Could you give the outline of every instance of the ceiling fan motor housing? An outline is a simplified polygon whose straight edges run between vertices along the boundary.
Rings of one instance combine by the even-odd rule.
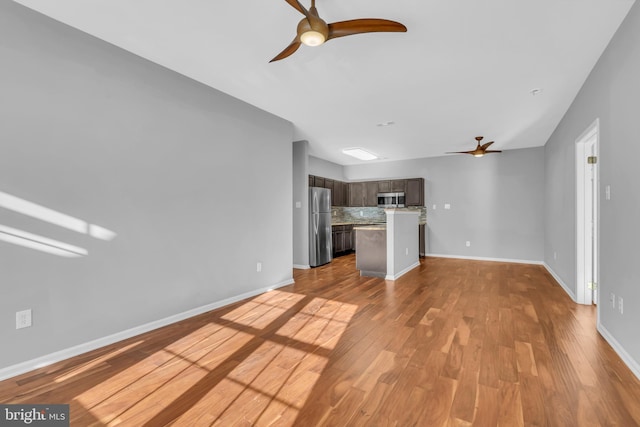
[[[327,23],[320,18],[312,16],[311,15],[309,19],[305,18],[301,19],[297,27],[297,33],[300,39],[304,42],[303,37],[304,34],[310,31],[317,32],[323,36],[323,42],[327,40],[329,33],[329,29]]]

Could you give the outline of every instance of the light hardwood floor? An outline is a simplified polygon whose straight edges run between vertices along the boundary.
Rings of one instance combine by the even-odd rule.
[[[421,259],[421,265],[395,282],[358,277],[351,254],[320,268],[295,271],[295,284],[0,383],[0,403],[70,403],[72,426],[109,425],[144,426],[272,425],[397,426],[640,426],[640,383],[595,329],[595,308],[575,305],[542,266],[434,258]]]

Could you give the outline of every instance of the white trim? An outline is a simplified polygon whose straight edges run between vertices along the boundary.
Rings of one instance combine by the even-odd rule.
[[[387,275],[385,276],[385,280],[395,280],[407,273],[411,270],[419,266],[420,262],[419,261],[412,265],[411,265],[405,269],[398,273],[394,275]]]
[[[307,265],[293,264],[293,268],[296,269],[309,269],[311,268],[310,265]]]
[[[603,325],[598,321],[597,325],[597,329],[603,338],[607,341],[622,360],[637,378],[640,379],[640,364],[630,355],[626,352],[624,348]]]
[[[577,299],[575,294],[564,282],[560,277],[560,276],[556,274],[550,266],[545,262],[543,265],[545,268],[551,275],[556,281],[570,297],[573,301],[577,303]]]
[[[515,263],[526,264],[543,265],[543,261],[514,259],[504,258],[479,257],[473,256],[455,255],[451,255],[430,253],[426,253],[426,257],[452,258],[457,259],[465,259],[483,261],[502,262]]]
[[[576,302],[580,304],[590,305],[593,303],[592,298],[592,291],[588,289],[587,279],[585,276],[586,257],[585,244],[585,222],[587,219],[584,210],[585,199],[584,196],[585,172],[586,144],[595,136],[595,151],[597,156],[599,152],[599,118],[596,118],[575,141],[575,180],[576,198],[575,202],[576,234]],[[598,197],[599,191],[595,191],[595,198],[592,202],[598,211],[595,215],[595,233],[599,232],[598,222],[599,210],[599,202]],[[598,236],[595,236],[596,246],[593,250],[595,251],[595,262],[598,262]],[[597,166],[594,173],[594,178],[599,186]],[[596,274],[595,283],[600,282],[597,276],[599,268],[595,267]]]
[[[44,367],[52,364],[114,343],[181,321],[216,309],[281,287],[289,285],[294,283],[293,279],[289,279],[269,287],[248,292],[186,311],[119,332],[33,359],[0,369],[0,381]]]

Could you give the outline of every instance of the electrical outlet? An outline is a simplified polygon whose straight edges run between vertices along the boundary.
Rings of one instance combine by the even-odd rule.
[[[554,251],[553,256],[554,260],[557,260],[557,252]]]
[[[256,270],[257,272],[261,272],[262,270],[262,264],[261,262],[257,262]]]
[[[470,241],[466,241],[466,247],[470,247],[471,246],[471,242]]]
[[[616,297],[614,293],[610,293],[610,302],[613,309],[617,308],[616,307]]]
[[[31,309],[27,309],[22,311],[16,312],[16,329],[19,329],[28,327],[32,326],[32,311]]]
[[[362,210],[359,212],[361,217],[365,216],[363,215],[363,211]]]
[[[436,210],[437,206],[436,204],[433,204],[433,208],[432,206],[433,210]]]
[[[622,313],[623,315],[623,298],[619,296],[618,299],[618,309],[621,315]]]

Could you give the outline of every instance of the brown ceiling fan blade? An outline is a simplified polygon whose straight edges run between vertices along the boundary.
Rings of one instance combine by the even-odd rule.
[[[296,35],[296,38],[292,41],[290,45],[288,46],[280,53],[270,61],[269,60],[270,63],[276,61],[283,59],[291,55],[296,51],[297,51],[301,44],[298,37]]]
[[[488,153],[500,153],[503,151],[501,150],[486,150],[483,152]]]
[[[473,154],[475,150],[471,151],[467,151],[451,152],[446,152],[446,154]]]
[[[495,142],[493,141],[491,141],[486,143],[481,146],[481,149],[485,150]]]
[[[307,9],[297,0],[285,0],[285,1],[297,10],[308,18],[309,18],[310,15]]]
[[[328,40],[340,37],[364,33],[377,32],[406,32],[407,28],[402,24],[394,21],[382,19],[356,19],[354,20],[342,21],[328,24],[329,32]]]

